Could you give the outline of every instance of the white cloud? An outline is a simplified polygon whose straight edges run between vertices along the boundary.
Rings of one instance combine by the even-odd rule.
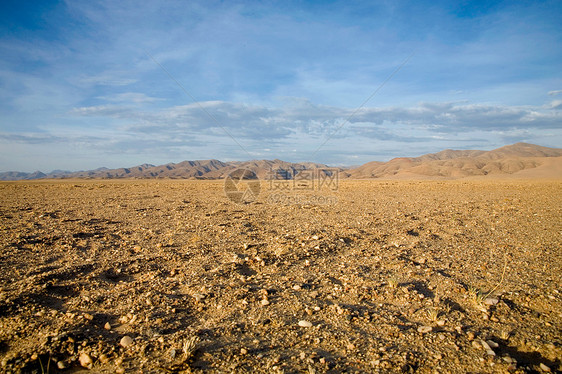
[[[225,135],[225,128],[232,135],[241,139],[278,141],[291,138],[298,134],[312,140],[321,137],[333,136],[339,130],[337,137],[387,139],[399,139],[403,141],[423,141],[449,133],[465,133],[477,130],[484,131],[505,131],[515,129],[559,129],[562,118],[562,113],[549,110],[542,106],[512,106],[457,103],[424,103],[411,107],[382,107],[362,108],[353,115],[354,109],[314,104],[305,99],[294,99],[284,106],[275,107],[218,101],[212,101],[171,107],[149,111],[142,111],[119,105],[106,105],[75,108],[71,113],[76,116],[105,117],[122,120],[122,130],[132,133],[160,135],[197,134],[215,134]]]

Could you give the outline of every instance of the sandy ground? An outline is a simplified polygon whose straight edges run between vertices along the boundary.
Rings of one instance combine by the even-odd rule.
[[[97,372],[338,373],[342,372],[453,373],[495,373],[554,372],[562,370],[562,181],[340,181],[337,190],[295,191],[292,186],[281,196],[282,187],[263,184],[257,202],[237,205],[226,198],[221,181],[91,181],[78,180],[0,183],[0,355],[2,372]]]

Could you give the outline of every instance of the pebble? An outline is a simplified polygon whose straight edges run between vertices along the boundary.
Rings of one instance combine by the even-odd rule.
[[[482,340],[480,342],[481,346],[485,349],[487,354],[491,356],[495,356],[496,355],[494,351],[492,350],[490,346],[486,341]]]
[[[248,352],[249,351],[245,348],[241,348],[240,350],[240,354],[242,355],[246,355]]]
[[[120,345],[125,348],[133,344],[133,339],[129,336],[123,336],[120,341]]]
[[[514,360],[509,356],[505,356],[501,358],[507,363],[510,364],[514,362]]]
[[[430,326],[419,326],[417,330],[418,332],[423,333],[427,333],[432,331],[434,329]]]
[[[494,305],[498,304],[499,300],[496,298],[495,298],[489,297],[491,298],[487,298],[484,300],[484,304],[489,305]]]
[[[475,336],[474,332],[470,331],[468,332],[467,333],[467,338],[468,340],[472,340],[476,337]]]
[[[66,364],[62,361],[58,361],[57,364],[57,368],[61,370],[66,368]]]
[[[260,301],[261,305],[266,306],[270,304],[269,300],[265,298]]]
[[[446,322],[445,320],[438,320],[437,323],[438,326],[444,326]]]
[[[314,326],[313,325],[311,322],[304,320],[300,320],[298,323],[299,326],[307,328],[310,327]]]
[[[550,366],[549,368],[547,365],[546,365],[542,363],[540,363],[540,369],[546,372],[551,372]]]
[[[194,294],[193,297],[195,298],[196,302],[198,302],[204,299],[205,297],[205,295],[200,293],[196,293],[198,294]]]
[[[98,358],[99,361],[103,363],[104,363],[104,364],[109,362],[109,357],[105,354],[101,354]]]
[[[85,353],[81,353],[79,357],[79,362],[82,367],[89,368],[93,365],[93,363],[92,359],[89,354]]]
[[[111,326],[109,322],[106,322],[105,326],[104,324],[104,329],[109,330],[111,329]]]
[[[294,290],[300,290],[301,288],[301,286],[299,285],[293,285],[292,288]]]
[[[499,346],[498,343],[495,342],[491,340],[487,340],[486,343],[492,348],[497,348]]]
[[[314,240],[318,240],[319,238],[319,236],[317,235],[313,235],[312,238]]]

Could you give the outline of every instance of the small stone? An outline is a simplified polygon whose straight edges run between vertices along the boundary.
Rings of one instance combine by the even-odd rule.
[[[430,326],[419,326],[417,330],[418,332],[423,333],[427,333],[432,331],[434,329]]]
[[[317,235],[313,235],[312,238],[314,240],[318,240],[319,238],[319,236]]]
[[[92,317],[94,316],[88,313],[85,313],[84,316],[85,319],[90,321],[93,320],[94,317]]]
[[[444,321],[446,320],[438,320],[437,323],[438,326],[444,326],[446,322]]]
[[[495,305],[500,301],[496,298],[490,297],[491,298],[487,298],[484,300],[484,304],[489,305]]]
[[[195,298],[196,302],[199,302],[205,298],[205,295],[200,293],[196,293],[198,294],[194,294],[193,297]]]
[[[243,355],[244,355],[248,354],[248,350],[245,348],[241,348],[240,350],[240,354]]]
[[[133,339],[129,336],[123,336],[120,341],[120,345],[125,348],[128,347],[133,344]]]
[[[298,323],[299,326],[307,328],[310,327],[314,326],[313,325],[311,322],[304,320],[300,320]]]
[[[108,322],[106,322],[105,326],[104,324],[104,329],[109,330],[111,330],[111,324]]]
[[[540,369],[546,372],[551,372],[550,366],[549,368],[547,365],[546,365],[542,363],[541,362],[539,366],[540,368]]]
[[[487,354],[491,356],[495,356],[496,355],[494,351],[492,350],[490,346],[486,341],[482,340],[480,342],[481,346],[485,349]]]
[[[79,357],[79,362],[81,366],[87,368],[91,368],[91,367],[93,364],[92,358],[86,353],[81,353]]]
[[[499,345],[497,345],[499,344],[491,340],[487,340],[486,343],[492,348],[498,348]]]
[[[350,350],[354,350],[356,347],[354,344],[350,343],[347,345],[347,349]]]
[[[470,331],[468,332],[467,333],[467,338],[469,341],[474,339],[475,337],[475,336],[474,332]]]
[[[57,368],[61,370],[62,370],[66,368],[66,364],[62,361],[58,361],[57,364]]]
[[[101,354],[98,358],[99,361],[105,364],[109,362],[109,357],[105,354]]]
[[[478,341],[474,340],[472,342],[472,346],[477,349],[478,349],[482,348],[481,344]]]
[[[301,288],[301,286],[299,285],[293,285],[292,288],[294,290],[300,290]]]
[[[270,304],[269,300],[265,298],[260,301],[260,302],[262,306],[266,306]]]

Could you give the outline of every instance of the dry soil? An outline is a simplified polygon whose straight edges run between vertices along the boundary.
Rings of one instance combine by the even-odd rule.
[[[562,181],[340,181],[337,190],[296,191],[290,182],[285,186],[263,184],[257,202],[239,205],[226,198],[221,181],[126,180],[122,181],[64,181],[10,182],[0,183],[0,355],[2,372],[104,372],[331,373],[350,372],[461,373],[555,372],[562,370]]]

